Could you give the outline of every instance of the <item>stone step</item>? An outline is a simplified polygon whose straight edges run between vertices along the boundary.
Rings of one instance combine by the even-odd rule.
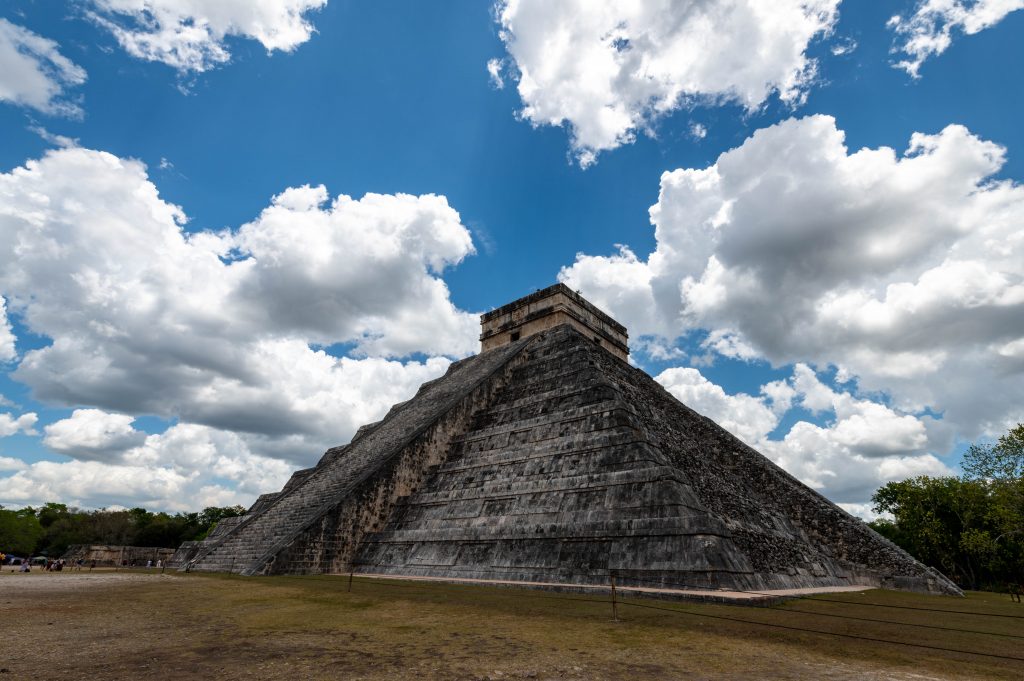
[[[461,445],[454,446],[448,457],[438,470],[441,472],[452,471],[527,460],[534,458],[556,457],[572,455],[587,456],[608,448],[621,447],[630,452],[636,447],[649,448],[660,456],[660,450],[649,443],[631,427],[617,426],[615,427],[536,442],[521,443],[516,446],[493,450],[466,452]]]
[[[553,504],[551,509],[537,508],[533,509],[513,506],[505,515],[486,512],[477,515],[461,516],[445,515],[444,511],[451,510],[448,505],[409,507],[406,513],[398,512],[380,532],[385,533],[403,531],[485,528],[503,528],[510,523],[533,527],[559,524],[571,527],[584,523],[662,519],[701,515],[702,511],[683,504],[663,504],[647,506],[573,510],[561,508],[561,504]]]
[[[269,553],[286,544],[355,486],[368,477],[418,433],[441,416],[466,393],[489,376],[533,341],[525,340],[453,365],[443,377],[422,386],[413,400],[397,406],[377,425],[369,429],[346,448],[333,450],[323,457],[320,464],[293,489],[282,493],[260,514],[240,525],[220,545],[199,558],[197,566],[208,560],[209,566],[222,566],[225,561],[219,557],[231,554],[248,563],[244,569],[254,568],[269,558]]]
[[[587,585],[609,587],[611,570],[615,571],[616,585],[621,586],[671,589],[708,590],[712,592],[716,590],[764,591],[776,588],[775,583],[759,580],[752,570],[731,572],[717,571],[713,573],[703,570],[688,571],[677,568],[669,570],[645,570],[634,568],[604,567],[585,569],[578,567],[559,566],[554,568],[537,567],[460,565],[447,566],[392,565],[360,566],[355,573],[360,574],[468,580],[499,583],[520,584],[527,587],[538,585],[561,585],[570,586]],[[819,579],[804,586],[821,588],[822,584]],[[853,582],[845,581],[836,585],[847,585]]]
[[[666,466],[648,466],[643,468],[631,468],[624,470],[532,480],[522,480],[515,478],[502,478],[473,486],[468,485],[457,488],[439,490],[431,486],[430,491],[424,491],[406,500],[406,505],[444,501],[466,500],[516,496],[539,493],[573,493],[640,483],[649,483],[661,480],[671,480],[684,485],[688,482],[680,470]]]
[[[583,447],[592,446],[601,431],[608,432],[609,437],[618,437],[632,432],[635,438],[639,431],[633,418],[628,412],[621,410],[610,410],[569,420],[558,420],[547,423],[537,424],[533,427],[494,433],[486,437],[476,437],[455,444],[459,447],[452,454],[458,457],[465,458],[498,450],[503,451],[514,448],[563,446],[568,451],[578,446]]]
[[[731,533],[722,523],[711,520],[705,515],[693,516],[678,516],[643,519],[627,519],[580,521],[575,524],[567,524],[563,522],[527,524],[510,523],[502,526],[447,527],[436,529],[390,530],[372,534],[365,539],[366,545],[416,544],[421,543],[432,544],[468,542],[508,542],[524,540],[537,541],[569,540],[574,541],[592,540],[609,541],[615,539],[648,537],[652,536],[685,537],[731,538]]]
[[[479,414],[474,420],[471,430],[479,431],[500,426],[563,413],[569,410],[604,404],[611,408],[617,403],[623,403],[621,396],[612,385],[589,385],[584,388],[575,388],[571,391],[563,390],[553,391],[516,400],[513,405],[500,405],[504,408],[493,408]]]
[[[610,445],[605,438],[594,446],[561,450],[547,448],[539,449],[521,449],[514,452],[503,451],[450,460],[437,470],[431,483],[431,487],[444,488],[500,477],[510,477],[525,478],[540,475],[554,476],[574,473],[615,471],[645,465],[668,465],[668,459],[656,448],[645,442],[635,440],[635,433],[627,431],[622,434],[623,442]]]
[[[611,411],[633,412],[624,401],[603,400],[598,402],[587,404],[568,404],[545,413],[540,413],[509,422],[491,424],[474,427],[463,434],[453,439],[455,443],[472,441],[498,434],[527,430],[552,424],[575,420]]]

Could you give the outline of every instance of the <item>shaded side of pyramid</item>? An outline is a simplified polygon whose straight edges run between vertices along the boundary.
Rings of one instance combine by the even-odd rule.
[[[647,375],[626,363],[625,329],[562,286],[546,289],[484,316],[483,353],[454,365],[444,377],[424,385],[413,399],[394,408],[381,422],[362,429],[351,444],[327,452],[315,468],[299,472],[277,495],[264,495],[241,521],[199,551],[190,564],[198,570],[230,570],[247,574],[348,572],[552,584],[607,584],[613,572],[620,584],[654,588],[758,590],[867,585],[939,593],[959,593],[957,587],[788,474],[710,420],[685,407]]]
[[[942,593],[960,593],[956,587],[715,424],[681,404],[650,377],[599,348],[572,327],[561,327],[545,333],[530,349],[508,383],[455,442],[448,456],[418,491],[401,501],[383,530],[366,537],[356,557],[356,572],[535,583],[608,584],[612,572],[620,585],[676,589],[720,589],[746,591],[867,585]]]
[[[465,430],[473,414],[507,379],[525,346],[536,340],[532,337],[452,364],[445,375],[422,385],[411,400],[395,405],[382,421],[363,428],[349,444],[327,451],[315,467],[296,472],[280,492],[263,495],[232,528],[182,552],[181,566],[188,570],[253,574],[345,572],[363,535],[382,526],[397,501],[420,486],[432,467],[442,461],[453,438]]]

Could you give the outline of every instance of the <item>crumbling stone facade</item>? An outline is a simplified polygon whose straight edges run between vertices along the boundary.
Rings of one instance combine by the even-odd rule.
[[[424,385],[412,400],[394,407],[384,419],[361,430],[349,445],[329,450],[315,468],[298,472],[280,493],[261,497],[246,516],[196,549],[188,563],[191,568],[256,574],[348,572],[573,584],[607,584],[612,571],[620,585],[677,588],[760,590],[865,584],[938,593],[960,593],[945,577],[921,564],[709,420],[677,401],[650,377],[622,360],[625,356],[593,328],[580,329],[589,317],[548,327],[542,315],[523,314],[509,327],[514,309],[541,310],[536,293],[517,308],[514,304],[484,316],[485,338],[505,337],[487,351],[452,365],[446,375]],[[535,329],[512,340],[510,328]],[[615,330],[593,314],[602,328]]]

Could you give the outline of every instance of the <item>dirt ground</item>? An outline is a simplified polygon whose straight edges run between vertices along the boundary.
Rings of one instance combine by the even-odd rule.
[[[176,679],[595,679],[613,681],[632,679],[834,679],[919,681],[926,679],[1024,679],[1024,662],[939,650],[934,647],[1024,658],[1024,608],[992,594],[952,599],[873,591],[836,597],[848,602],[804,600],[771,609],[639,601],[619,603],[619,622],[615,622],[608,602],[535,591],[435,584],[403,584],[356,578],[350,593],[346,577],[252,578],[109,571],[17,574],[0,573],[0,601],[5,629],[0,639],[0,679],[141,679],[170,676]],[[868,640],[874,638],[932,646],[921,648]],[[938,613],[917,607],[972,613]]]

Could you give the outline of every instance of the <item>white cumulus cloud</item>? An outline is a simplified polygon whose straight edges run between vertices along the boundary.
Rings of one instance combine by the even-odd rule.
[[[16,417],[9,413],[0,413],[0,437],[6,437],[21,432],[31,435],[36,433],[33,428],[38,419],[36,414],[29,412]]]
[[[902,53],[906,56],[895,65],[917,78],[920,68],[926,59],[940,54],[949,48],[956,33],[972,35],[997,24],[1009,13],[1024,8],[1024,0],[919,0],[913,13],[906,17],[897,15],[889,19],[888,26],[900,36],[894,50]]]
[[[955,473],[935,456],[934,449],[948,446],[945,429],[930,419],[900,412],[879,402],[834,390],[823,383],[808,365],[797,363],[788,379],[771,382],[761,387],[760,395],[730,394],[693,368],[670,368],[655,377],[673,396],[759,450],[802,481],[859,514],[863,514],[871,494],[886,482],[918,475],[949,475]],[[769,438],[784,414],[797,405],[824,418],[824,426],[801,420],[792,425],[781,440]]]
[[[239,442],[251,456],[278,459],[288,468],[313,464],[326,448],[346,442],[360,425],[380,418],[392,404],[409,398],[420,384],[443,373],[454,357],[477,350],[477,317],[454,307],[440,273],[474,252],[470,234],[443,196],[369,195],[357,200],[346,196],[329,197],[326,188],[305,186],[283,190],[253,221],[235,230],[186,232],[184,211],[162,200],[140,162],[82,148],[59,149],[0,176],[0,293],[28,330],[53,342],[24,353],[12,376],[30,387],[36,400],[82,408],[47,429],[46,444],[79,460],[66,463],[91,475],[99,465],[126,465],[143,435],[132,427],[132,417],[146,413],[180,421],[179,426],[225,433],[213,442]],[[210,480],[201,468],[176,467],[162,479],[169,484],[194,475]],[[51,474],[56,468],[34,464],[19,475]],[[130,465],[124,480],[142,480]],[[349,356],[327,351],[338,343]],[[401,359],[411,354],[427,355],[420,360]]]
[[[509,57],[506,69],[515,80],[523,105],[521,116],[535,125],[569,126],[573,150],[582,166],[592,164],[599,153],[632,142],[638,130],[648,130],[659,118],[681,107],[704,103],[736,102],[749,110],[757,109],[775,92],[784,102],[799,103],[816,76],[816,63],[805,54],[811,40],[829,34],[838,16],[838,0],[649,0],[629,2],[614,0],[508,0],[497,4],[496,15]],[[492,80],[500,83],[499,61],[488,64]]]
[[[86,82],[87,73],[60,53],[58,44],[27,29],[0,18],[0,101],[33,108],[43,113],[60,115],[77,116],[81,114],[81,108],[66,95],[68,89]]]
[[[328,0],[91,0],[95,10],[91,15],[99,24],[110,30],[124,49],[136,58],[165,63],[183,72],[200,72],[230,60],[230,54],[225,43],[226,37],[233,36],[258,40],[269,53],[278,50],[289,52],[309,40],[315,29],[309,21],[308,14],[325,6]]]
[[[763,399],[745,394],[730,395],[721,387],[705,378],[696,368],[669,368],[654,378],[667,389],[672,395],[691,408],[715,421],[724,428],[754,447],[778,425],[778,416]]]
[[[824,427],[805,421],[795,423],[781,441],[765,440],[759,443],[760,450],[789,472],[851,511],[863,515],[867,501],[876,489],[888,482],[920,475],[940,476],[956,474],[934,454],[934,450],[949,447],[947,428],[928,417],[920,417],[900,412],[884,404],[855,396],[848,392],[837,392],[820,381],[812,369],[798,362],[788,383],[797,402],[812,412],[824,412],[827,421]]]
[[[117,459],[126,450],[145,441],[145,434],[132,428],[134,417],[122,414],[115,414],[96,409],[75,409],[70,417],[45,426],[43,443],[52,450],[80,459]]]
[[[12,457],[0,456],[0,471],[16,471],[28,467],[22,460]]]
[[[77,410],[72,417],[47,428],[46,445],[76,457],[66,462],[45,461],[10,466],[14,474],[0,478],[0,500],[7,505],[36,505],[58,499],[74,505],[91,508],[109,506],[114,499],[121,506],[134,505],[178,511],[193,510],[207,506],[249,505],[260,493],[279,490],[295,467],[287,462],[253,452],[242,435],[193,424],[175,424],[162,433],[148,435],[131,427],[131,418],[95,410]]]
[[[644,260],[625,248],[610,256],[580,255],[559,277],[626,322],[634,335],[655,334],[672,338],[703,328],[708,349],[740,359],[765,358],[778,365],[801,362],[836,366],[844,380],[856,379],[861,390],[886,392],[901,410],[915,413],[931,407],[964,438],[1000,433],[1024,417],[1024,352],[1024,188],[1012,181],[991,179],[1004,163],[1005,149],[954,124],[935,134],[915,133],[903,154],[889,148],[848,150],[832,117],[816,116],[787,120],[758,132],[709,167],[679,169],[662,175],[659,200],[650,210],[658,247]]]

